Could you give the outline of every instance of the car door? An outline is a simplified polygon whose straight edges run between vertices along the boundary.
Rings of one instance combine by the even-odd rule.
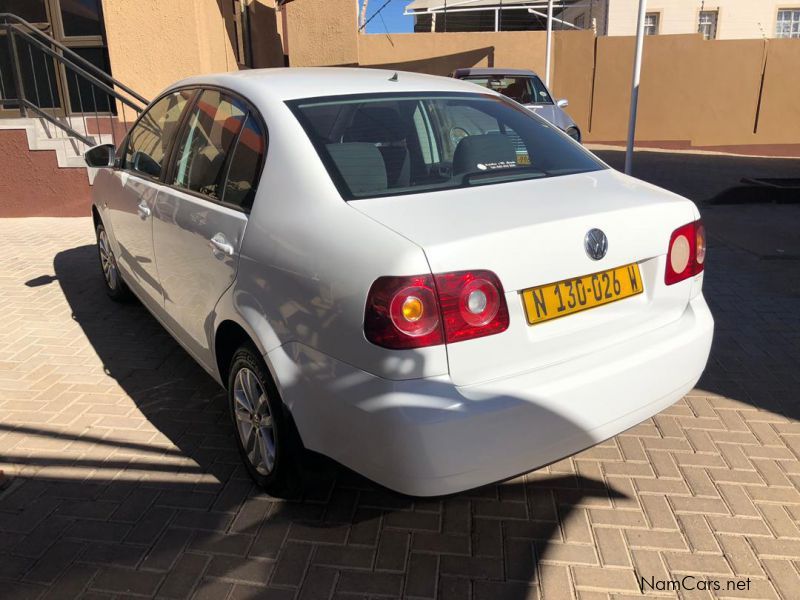
[[[118,169],[114,173],[114,182],[108,196],[103,200],[112,229],[118,265],[126,281],[152,310],[158,310],[162,305],[162,292],[155,260],[152,239],[152,214],[156,198],[163,186],[160,181],[168,152],[182,115],[194,91],[182,90],[167,95],[154,103],[143,115],[130,131],[122,150]]]
[[[259,116],[243,101],[226,92],[209,89],[203,90],[187,116],[184,127],[176,142],[173,164],[168,175],[167,186],[157,195],[154,214],[153,243],[163,293],[165,313],[174,333],[196,358],[210,367],[213,363],[213,353],[210,346],[213,311],[218,300],[235,279],[239,252],[265,149],[265,139]]]

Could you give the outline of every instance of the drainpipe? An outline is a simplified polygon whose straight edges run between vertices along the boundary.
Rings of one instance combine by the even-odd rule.
[[[643,49],[644,28],[646,12],[646,0],[639,0],[639,6],[635,52],[632,81],[630,111],[628,133],[625,163],[625,173],[630,175],[632,170],[633,149],[638,105],[638,100],[641,70],[642,53]]]
[[[284,59],[286,63],[284,66],[289,66],[289,49],[288,30],[288,26],[287,7],[284,5],[280,7],[281,13],[282,35],[282,40]]]
[[[546,50],[545,81],[546,86],[549,90],[550,86],[551,57],[552,53],[552,36],[553,8],[554,0],[549,0],[548,3],[547,17]]]

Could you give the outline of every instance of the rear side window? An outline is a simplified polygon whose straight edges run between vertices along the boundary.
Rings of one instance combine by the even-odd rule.
[[[160,177],[166,152],[176,132],[183,111],[195,90],[183,90],[166,96],[152,105],[133,128],[130,133],[124,155],[122,167],[156,179]]]
[[[532,104],[553,104],[553,100],[541,79],[537,77],[532,77],[533,95]]]
[[[227,175],[223,201],[248,210],[252,207],[261,166],[265,152],[265,137],[257,118],[252,113],[248,116],[243,128],[240,133],[236,147],[232,155]]]
[[[199,98],[189,117],[188,125],[178,145],[173,180],[173,184],[216,200],[221,200],[225,189],[225,178],[228,161],[247,118],[247,109],[242,103],[215,90],[205,90]]]
[[[306,131],[343,198],[348,200],[379,196],[387,196],[557,176],[603,169],[604,165],[554,127],[525,109],[498,96],[475,93],[407,93],[403,94],[377,94],[298,100],[287,103]]]

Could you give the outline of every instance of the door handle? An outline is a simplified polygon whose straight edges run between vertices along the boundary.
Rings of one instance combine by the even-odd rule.
[[[147,205],[145,201],[142,201],[137,207],[138,213],[141,219],[145,219],[151,215],[151,209]]]
[[[218,233],[209,240],[209,245],[215,253],[220,252],[228,256],[233,256],[234,252],[234,247],[228,240],[225,235],[221,233]]]

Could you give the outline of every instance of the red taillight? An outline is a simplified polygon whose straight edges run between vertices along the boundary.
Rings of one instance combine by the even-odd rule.
[[[699,220],[676,229],[671,236],[668,249],[665,274],[665,285],[671,285],[703,272],[706,252],[706,238],[704,224]]]
[[[374,282],[368,294],[364,324],[366,338],[377,345],[394,349],[416,348],[466,340],[502,332],[508,327],[509,317],[502,286],[494,273],[482,270],[407,277],[381,277]]]
[[[374,282],[369,292],[366,307],[364,324],[365,334],[368,340],[380,346],[395,349],[405,349],[436,345],[443,343],[440,314],[432,275],[420,275],[411,277],[381,277]]]
[[[507,330],[509,323],[509,317],[501,283],[495,274],[489,271],[467,271],[434,275],[443,319],[446,342],[451,343],[494,334]]]

